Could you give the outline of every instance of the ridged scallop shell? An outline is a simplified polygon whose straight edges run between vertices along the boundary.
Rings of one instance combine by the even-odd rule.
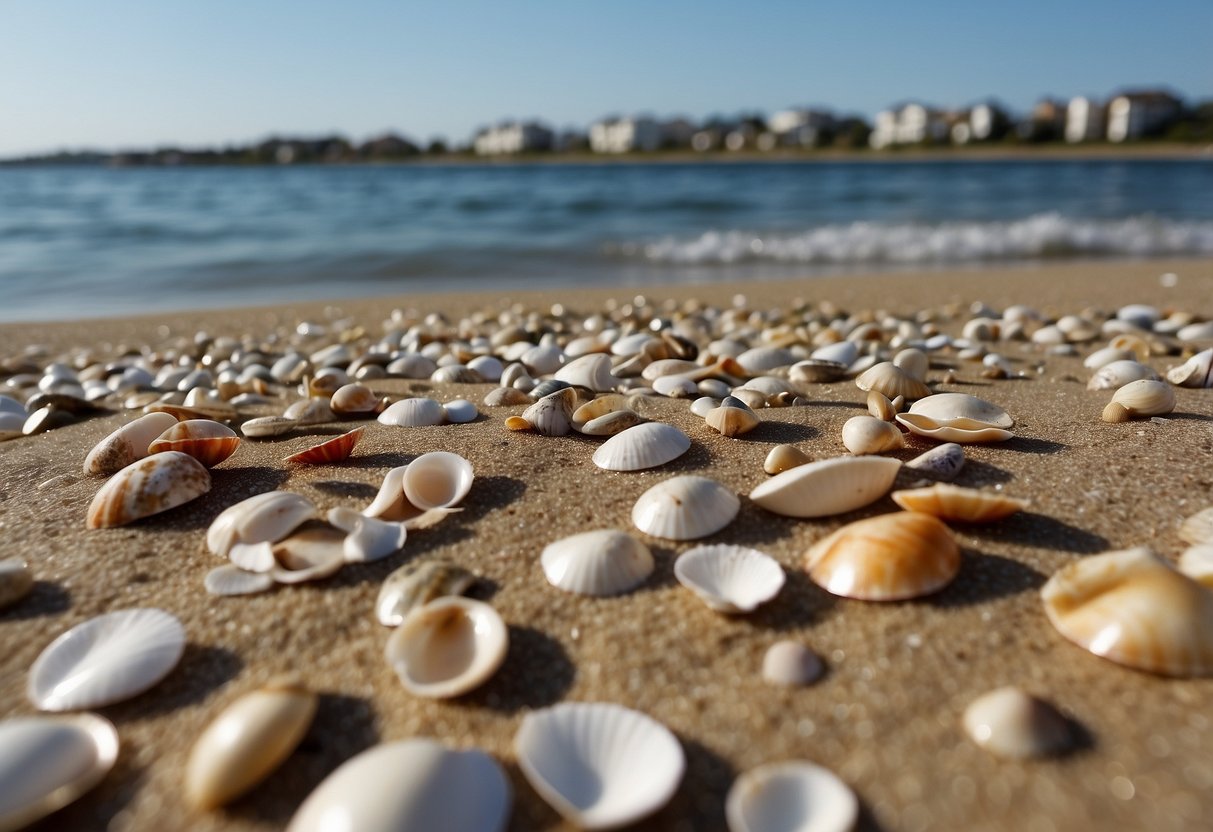
[[[327,519],[330,524],[346,533],[342,548],[345,563],[373,562],[387,557],[403,548],[407,539],[407,528],[403,523],[386,521],[366,516],[349,507],[335,507],[328,512]]]
[[[272,491],[256,495],[233,505],[219,514],[208,528],[206,539],[207,548],[213,553],[222,557],[228,557],[233,546],[239,544],[255,544],[265,542],[277,542],[306,521],[316,517],[316,508],[309,499],[297,493],[281,491]]]
[[[938,591],[954,579],[960,568],[959,548],[947,526],[931,515],[914,512],[900,512],[861,520],[843,527],[812,546],[806,555],[806,569],[815,583],[835,595],[872,601],[893,601],[915,598]]]
[[[730,437],[742,435],[755,429],[760,423],[760,419],[749,406],[742,407],[723,404],[708,412],[705,418],[705,423],[723,436]]]
[[[122,469],[103,485],[90,503],[85,526],[90,529],[117,527],[184,504],[208,492],[211,485],[211,478],[205,467],[191,456],[173,451],[151,455]]]
[[[654,562],[648,547],[632,536],[617,530],[596,530],[575,535],[554,542],[545,547],[541,556],[542,568],[549,583],[568,592],[599,597],[624,593],[643,582],[654,570]]]
[[[849,418],[842,428],[842,441],[847,450],[856,456],[878,454],[904,447],[904,438],[900,430],[893,423],[868,415],[861,415]]]
[[[856,385],[860,390],[867,391],[875,390],[890,399],[901,396],[908,400],[920,399],[931,395],[931,391],[926,384],[890,362],[881,362],[864,371],[855,380]]]
[[[30,699],[40,710],[55,711],[90,709],[122,701],[143,692],[161,681],[176,665],[183,654],[186,642],[185,631],[177,618],[159,609],[146,608],[116,611],[87,620],[62,634],[43,650],[30,669],[27,691]]]
[[[222,597],[256,594],[267,591],[276,584],[269,572],[256,572],[244,570],[233,564],[224,564],[209,571],[204,579],[204,586],[210,594]]]
[[[1169,676],[1184,677],[1213,675],[1213,591],[1165,564],[1144,547],[1086,557],[1059,570],[1040,591],[1048,619],[1063,637],[1099,656],[1128,667]]]
[[[34,583],[34,578],[32,573],[24,562],[17,558],[0,560],[0,609],[10,606],[23,598],[32,590]]]
[[[656,467],[677,459],[690,448],[690,438],[677,427],[662,422],[653,422],[633,426],[613,436],[597,449],[592,457],[594,464],[603,469],[615,471],[634,471]]]
[[[410,611],[440,597],[462,595],[475,581],[475,575],[453,564],[439,560],[413,561],[397,569],[385,579],[377,598],[375,609],[378,620],[385,626],[394,627],[399,625]]]
[[[784,639],[775,643],[764,653],[762,669],[763,680],[771,684],[786,687],[797,687],[811,684],[819,679],[824,671],[824,666],[819,656],[806,646],[796,641]]]
[[[606,392],[612,390],[618,385],[619,381],[612,373],[612,364],[609,356],[601,353],[592,353],[575,359],[557,370],[554,377],[558,380],[596,392]]]
[[[119,752],[119,740],[115,727],[107,720],[91,713],[65,716],[19,716],[0,721],[0,829],[15,831],[71,803],[100,783],[113,767]]]
[[[1203,545],[1213,543],[1213,506],[1195,513],[1184,520],[1179,530],[1180,539],[1192,545]]]
[[[411,505],[423,511],[431,509],[450,508],[458,504],[470,491],[474,478],[473,468],[468,460],[452,452],[439,451],[423,454],[412,461],[400,475],[402,493]]]
[[[214,467],[232,455],[241,443],[235,432],[219,421],[192,419],[175,423],[149,444],[148,452],[152,454],[173,451],[184,453],[196,459],[206,467]]]
[[[730,832],[850,832],[858,824],[859,802],[854,792],[830,770],[806,761],[795,760],[762,765],[746,772],[733,783],[726,800],[726,816]]]
[[[685,755],[676,737],[665,726],[642,713],[611,703],[563,703],[526,714],[515,738],[514,747],[522,773],[538,794],[565,818],[581,829],[610,829],[632,823],[657,811],[669,801],[681,782],[685,769]]]
[[[291,754],[307,732],[317,709],[318,697],[303,687],[302,680],[292,675],[271,680],[259,689],[249,692],[229,705],[201,733],[191,749],[185,772],[185,798],[194,808],[204,810],[214,809],[227,803],[246,792],[265,778]]]
[[[761,507],[780,515],[801,518],[824,517],[849,512],[870,504],[885,494],[893,484],[901,465],[898,460],[884,457],[867,456],[863,457],[839,457],[802,465],[776,475],[751,491],[750,499]]]
[[[1027,508],[1030,501],[1010,497],[1000,494],[941,483],[928,487],[893,492],[891,497],[903,510],[926,513],[950,521],[979,523],[999,520]]]
[[[285,458],[285,462],[295,464],[327,464],[344,460],[348,458],[365,431],[366,427],[360,427]]]
[[[382,412],[389,405],[389,400],[378,396],[369,388],[364,385],[356,383],[342,385],[332,393],[329,404],[332,412],[338,417],[368,417]]]
[[[247,420],[241,426],[241,431],[246,438],[267,438],[282,435],[296,428],[299,424],[296,420],[278,416],[266,416]]]
[[[784,585],[785,575],[779,564],[769,556],[752,548],[723,544],[696,547],[680,555],[674,563],[674,574],[678,581],[697,595],[710,609],[727,613],[741,613],[750,612],[775,597]]]
[[[446,420],[446,416],[442,406],[438,401],[430,398],[413,398],[399,401],[391,405],[381,412],[377,418],[379,424],[409,427],[434,426],[444,424]]]
[[[416,695],[428,698],[451,698],[468,692],[486,682],[504,662],[509,644],[508,629],[498,613],[488,604],[463,597],[447,596],[415,608],[407,615],[386,643],[385,656],[407,690]]]
[[[1166,382],[1147,380],[1132,381],[1116,390],[1111,403],[1119,404],[1134,416],[1148,416],[1163,415],[1173,411],[1176,403],[1176,399],[1173,387]]]
[[[966,419],[998,428],[1009,429],[1014,426],[1014,420],[1000,407],[990,402],[967,394],[957,393],[939,393],[923,398],[910,406],[908,413],[928,417],[939,424],[946,424],[954,420]]]
[[[1014,687],[1004,687],[989,692],[977,698],[965,710],[962,721],[965,731],[976,744],[1002,758],[1022,760],[1047,756],[1059,753],[1070,747],[1073,741],[1073,733],[1066,718],[1048,703]]]
[[[1093,374],[1087,385],[1087,390],[1099,390],[1108,389],[1115,390],[1131,382],[1141,380],[1159,380],[1159,376],[1152,368],[1132,360],[1116,360],[1103,366]]]
[[[924,472],[940,480],[950,481],[956,477],[963,468],[965,461],[965,454],[962,446],[955,443],[946,443],[930,449],[912,460],[905,463],[905,468]]]
[[[456,750],[429,739],[420,738],[377,745],[353,757],[337,768],[306,798],[290,822],[286,832],[371,832],[375,830],[406,830],[420,832],[502,832],[506,828],[512,801],[511,786],[501,766],[491,757],[478,749]]]
[[[913,433],[942,442],[966,444],[1004,441],[1015,437],[1010,430],[991,426],[987,423],[964,418],[953,419],[943,424],[923,414],[899,413],[894,419]]]
[[[534,430],[544,436],[564,436],[570,432],[572,415],[577,398],[576,393],[571,387],[566,387],[544,395],[520,415]]]
[[[105,438],[90,451],[83,464],[83,473],[100,476],[109,476],[138,460],[145,458],[149,453],[149,447],[154,440],[177,423],[175,418],[165,413],[151,413],[142,416],[119,428]]]
[[[1189,388],[1208,388],[1213,387],[1213,349],[1207,349],[1191,357],[1183,364],[1168,371],[1166,375],[1170,382],[1179,386]]]
[[[714,480],[698,476],[684,475],[660,482],[643,493],[634,505],[632,512],[632,522],[640,530],[651,536],[674,540],[690,540],[705,537],[723,529],[736,517],[740,507],[738,496]]]

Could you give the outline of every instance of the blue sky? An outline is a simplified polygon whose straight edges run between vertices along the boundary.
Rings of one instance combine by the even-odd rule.
[[[769,112],[792,104],[818,104],[869,115],[903,98],[917,98],[943,106],[959,106],[992,95],[1021,110],[1043,94],[1103,96],[1123,86],[1165,85],[1190,98],[1213,97],[1213,0],[1017,0],[1013,2],[735,2],[542,2],[471,0],[460,2],[221,0],[187,4],[159,0],[26,2],[0,2],[0,156],[62,148],[216,144],[254,140],[272,133],[309,134],[338,131],[358,140],[391,128],[422,140],[438,134],[463,141],[477,125],[513,116],[538,116],[558,125],[583,125],[606,113],[639,111],[696,116],[753,109]]]

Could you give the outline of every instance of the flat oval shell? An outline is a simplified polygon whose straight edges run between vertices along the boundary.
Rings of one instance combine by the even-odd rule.
[[[210,491],[211,478],[205,467],[191,456],[175,451],[167,451],[149,456],[130,465],[118,472],[101,487],[90,504],[86,520],[86,528],[93,529],[115,527],[177,507]]]
[[[568,592],[599,597],[623,593],[642,583],[654,570],[654,562],[648,547],[632,536],[617,530],[598,530],[579,534],[559,540],[545,547],[541,556],[542,568],[549,583]]]
[[[450,452],[438,451],[423,454],[412,461],[402,473],[400,478],[402,492],[409,503],[421,510],[452,507],[458,504],[470,490],[475,476],[471,463],[460,455]]]
[[[963,418],[955,419],[943,424],[922,414],[898,413],[894,419],[913,433],[943,442],[967,444],[1003,441],[1013,438],[1014,434],[1008,430],[991,426],[986,423]]]
[[[498,613],[489,604],[462,597],[447,596],[413,609],[388,640],[385,651],[387,660],[407,689],[416,695],[428,698],[450,698],[466,693],[486,682],[504,662],[508,648],[508,629]]]
[[[241,426],[241,431],[246,438],[267,438],[282,435],[296,428],[299,424],[296,420],[278,416],[266,416],[247,420]]]
[[[740,501],[735,494],[716,481],[699,476],[685,475],[658,483],[643,493],[634,505],[632,513],[633,524],[642,531],[655,537],[676,540],[690,540],[705,537],[723,529],[735,518],[740,508]]]
[[[434,399],[422,397],[402,400],[391,405],[378,415],[377,420],[380,424],[411,427],[442,425],[446,420],[446,414],[441,404]]]
[[[1000,494],[938,483],[929,487],[892,492],[891,498],[904,510],[927,513],[947,521],[982,523],[1002,519],[1027,508],[1030,501],[1010,497]]]
[[[886,493],[892,485],[901,467],[899,460],[884,457],[867,456],[863,457],[839,457],[801,465],[776,475],[751,491],[750,499],[763,508],[780,515],[801,518],[825,517],[855,510],[874,502]]]
[[[479,415],[478,409],[473,403],[465,399],[456,399],[446,403],[443,407],[447,421],[452,424],[460,424],[469,423],[475,420]]]
[[[901,449],[904,445],[904,439],[900,430],[890,422],[868,415],[861,415],[850,418],[844,425],[842,431],[842,441],[847,450],[856,455],[878,454],[891,450]]]
[[[441,597],[463,594],[476,580],[473,574],[453,564],[438,560],[425,561],[412,561],[392,572],[384,581],[377,598],[375,609],[378,620],[385,626],[394,627],[399,625],[411,610]]]
[[[766,764],[750,770],[738,777],[730,789],[726,801],[726,815],[730,832],[850,832],[858,823],[859,803],[855,793],[830,770],[809,762],[799,760]]]
[[[992,403],[971,395],[959,393],[939,393],[917,400],[909,409],[908,413],[926,416],[940,423],[962,418],[984,423],[997,428],[1010,429],[1014,424],[1014,420],[1000,407]]]
[[[1009,759],[1028,759],[1052,755],[1065,750],[1072,744],[1073,734],[1066,718],[1049,704],[1014,687],[1004,687],[987,693],[974,700],[966,709],[963,716],[964,730],[974,742],[997,756]]]
[[[785,580],[783,569],[773,558],[755,549],[734,545],[718,544],[696,547],[685,552],[676,559],[674,569],[675,579],[693,592],[711,609],[727,613],[742,613],[751,611],[775,597],[783,587]]]
[[[275,583],[272,577],[266,572],[258,572],[246,571],[233,564],[225,564],[210,570],[204,580],[204,586],[210,594],[223,597],[255,594],[270,590]]]
[[[774,447],[768,454],[764,461],[764,471],[768,474],[774,475],[808,463],[812,461],[811,457],[793,445],[787,444],[782,444]]]
[[[651,422],[633,426],[610,438],[593,453],[593,462],[600,468],[615,471],[635,471],[656,467],[677,459],[690,448],[690,438],[677,427],[661,422]]]
[[[781,640],[772,645],[764,654],[762,672],[764,680],[771,684],[789,687],[808,685],[818,680],[824,671],[824,666],[819,656],[809,648],[799,642],[791,640]]]

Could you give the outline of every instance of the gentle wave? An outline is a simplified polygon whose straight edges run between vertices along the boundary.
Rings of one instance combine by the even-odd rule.
[[[608,254],[672,265],[700,265],[769,262],[808,264],[903,264],[996,261],[1093,256],[1184,256],[1213,254],[1213,221],[1176,221],[1145,216],[1122,219],[1075,219],[1052,212],[1009,221],[919,223],[861,222],[822,225],[799,233],[758,233],[739,230],[711,231],[692,237],[666,237],[650,242],[614,244],[606,248]]]

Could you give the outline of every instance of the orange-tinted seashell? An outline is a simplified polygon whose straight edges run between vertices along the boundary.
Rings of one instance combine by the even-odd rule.
[[[1028,507],[1029,501],[983,491],[939,483],[929,487],[898,491],[891,495],[892,499],[905,510],[933,515],[947,521],[968,522],[989,522],[1002,519]]]
[[[340,461],[349,457],[365,430],[365,427],[360,427],[301,452],[285,458],[287,463],[308,464],[326,464]]]
[[[231,428],[216,421],[205,419],[191,419],[172,426],[149,445],[149,452],[153,454],[168,451],[175,451],[187,454],[209,468],[219,464],[232,455],[240,445],[240,439]]]
[[[103,485],[90,504],[85,525],[90,529],[116,527],[179,506],[209,491],[211,484],[210,474],[198,461],[183,453],[169,451],[151,455],[122,469]]]

